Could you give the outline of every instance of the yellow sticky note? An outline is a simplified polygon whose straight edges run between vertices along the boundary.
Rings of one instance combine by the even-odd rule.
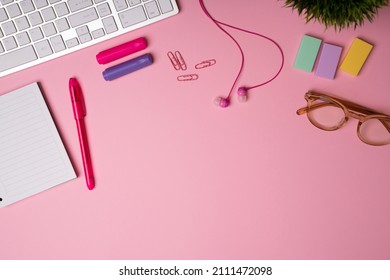
[[[340,67],[340,69],[355,76],[357,76],[359,73],[365,62],[373,47],[374,46],[358,38],[355,38],[351,46],[348,51],[346,56],[343,61]]]

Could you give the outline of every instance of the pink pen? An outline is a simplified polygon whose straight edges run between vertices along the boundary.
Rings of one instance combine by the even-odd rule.
[[[106,64],[113,61],[134,53],[144,49],[147,47],[147,43],[145,37],[141,37],[136,39],[117,46],[111,48],[103,51],[97,54],[96,58],[99,64]]]
[[[88,189],[91,190],[94,188],[94,179],[91,160],[86,131],[84,120],[84,118],[86,115],[86,109],[85,105],[82,91],[80,86],[78,82],[75,78],[70,78],[69,83],[69,88],[74,116],[76,122],[82,157],[86,182]]]

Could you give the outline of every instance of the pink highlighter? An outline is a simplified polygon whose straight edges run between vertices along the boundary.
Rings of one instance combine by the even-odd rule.
[[[147,45],[147,43],[144,37],[140,37],[140,38],[130,41],[120,45],[114,47],[103,51],[97,54],[96,58],[99,64],[106,64],[113,61],[134,53],[139,51],[145,49]]]

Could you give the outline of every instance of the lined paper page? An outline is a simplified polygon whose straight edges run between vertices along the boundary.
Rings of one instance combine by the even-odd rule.
[[[0,97],[0,208],[60,184],[76,177],[75,173],[43,97],[37,82],[1,96]]]

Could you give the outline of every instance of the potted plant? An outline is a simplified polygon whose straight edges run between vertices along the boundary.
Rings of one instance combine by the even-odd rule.
[[[366,20],[371,22],[377,14],[379,8],[388,5],[388,0],[284,0],[286,6],[298,11],[298,15],[302,15],[306,18],[306,22],[313,20],[315,20],[322,24],[327,28],[332,26],[337,30],[352,27],[362,26]]]

